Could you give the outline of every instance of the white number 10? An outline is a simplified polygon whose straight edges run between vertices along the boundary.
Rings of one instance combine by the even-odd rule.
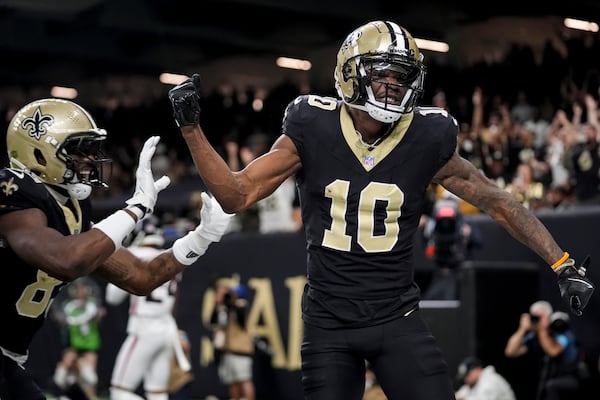
[[[396,185],[376,182],[371,182],[361,191],[358,206],[358,223],[357,242],[365,252],[372,253],[390,251],[398,240],[399,227],[398,220],[401,214],[401,210],[404,200],[404,194]],[[332,199],[330,213],[332,219],[331,228],[325,230],[322,244],[326,247],[343,251],[350,251],[351,245],[351,236],[346,234],[347,223],[346,218],[350,182],[342,180],[336,180],[325,187],[325,196]],[[375,220],[375,208],[377,200],[386,202],[386,217],[383,222],[385,234],[374,236]]]

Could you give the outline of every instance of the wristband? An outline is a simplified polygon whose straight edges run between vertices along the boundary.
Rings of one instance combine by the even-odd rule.
[[[126,212],[123,210],[119,210],[91,227],[101,231],[111,239],[115,246],[114,251],[118,250],[122,245],[123,240],[132,232],[136,225],[136,221]]]
[[[199,257],[205,253],[211,241],[200,236],[195,231],[191,231],[185,236],[175,241],[172,247],[174,257],[180,263],[187,266],[193,264]]]
[[[551,266],[552,269],[555,270],[565,263],[569,257],[570,256],[568,252],[564,252],[563,256],[557,261],[553,264]]]
[[[575,265],[575,260],[571,258],[568,258],[565,262],[558,266],[552,269],[555,273],[561,275],[559,274],[567,268],[576,266]],[[585,275],[585,267],[582,272],[578,269],[577,268],[577,272],[583,275]]]
[[[139,221],[147,214],[149,210],[147,208],[140,204],[134,204],[129,206],[125,208],[130,211],[136,215],[137,219],[137,221]]]

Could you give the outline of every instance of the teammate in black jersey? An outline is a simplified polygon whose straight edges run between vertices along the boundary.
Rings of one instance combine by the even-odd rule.
[[[28,104],[16,113],[9,125],[6,139],[11,168],[0,169],[0,257],[3,277],[0,281],[0,311],[4,325],[0,332],[0,399],[5,400],[36,400],[45,398],[40,389],[22,367],[27,358],[29,346],[35,333],[43,323],[52,300],[69,281],[92,273],[134,294],[145,295],[174,276],[205,251],[211,241],[219,241],[231,216],[224,213],[217,202],[203,193],[202,222],[198,228],[174,243],[173,248],[149,262],[142,261],[120,246],[124,238],[134,229],[136,222],[153,209],[159,192],[169,184],[168,176],[154,181],[150,165],[159,137],[149,137],[141,151],[134,195],[127,202],[128,206],[92,226],[89,197],[93,186],[107,187],[106,164],[111,161],[104,156],[100,148],[107,135],[103,129],[99,129],[87,111],[73,102],[56,99],[42,99]]]
[[[283,133],[267,154],[255,160],[240,172],[232,172],[210,145],[199,125],[200,82],[197,74],[169,92],[175,118],[204,182],[227,211],[239,211],[267,196],[285,179],[295,174],[300,194],[303,221],[307,240],[307,283],[303,298],[304,339],[302,346],[302,380],[305,398],[313,400],[360,400],[364,389],[365,359],[370,363],[389,400],[447,400],[455,398],[447,366],[436,343],[418,310],[419,290],[413,279],[413,242],[428,185],[434,181],[487,213],[550,264],[559,276],[560,291],[576,315],[581,313],[593,291],[593,286],[585,276],[585,266],[577,267],[568,254],[560,248],[540,221],[509,194],[496,186],[471,164],[455,153],[458,129],[456,120],[443,109],[415,106],[423,90],[425,71],[423,57],[410,33],[394,22],[374,21],[360,27],[350,34],[339,49],[334,76],[339,99],[313,95],[299,96],[288,105],[283,120]]]

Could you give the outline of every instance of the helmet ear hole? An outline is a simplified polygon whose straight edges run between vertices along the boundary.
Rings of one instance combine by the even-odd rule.
[[[355,77],[350,79],[352,79],[352,88],[353,86],[352,92],[352,96],[346,98],[346,101],[351,104],[355,103],[360,97],[361,95],[361,87],[360,80]]]
[[[46,158],[44,157],[42,153],[39,149],[35,149],[34,151],[34,155],[39,165],[46,166],[47,164]]]
[[[346,99],[347,103],[353,104],[358,102],[362,99],[365,99],[367,95],[366,87],[370,82],[370,78],[366,76],[360,76],[352,78],[353,87],[352,96]]]

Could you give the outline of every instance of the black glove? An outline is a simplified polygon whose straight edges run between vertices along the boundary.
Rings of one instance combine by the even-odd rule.
[[[174,113],[174,118],[178,127],[198,125],[199,121],[200,111],[201,109],[199,103],[201,92],[201,82],[199,74],[193,74],[192,76],[173,88],[168,92],[168,96],[171,102]]]
[[[581,316],[584,308],[585,308],[595,288],[593,284],[589,279],[585,277],[585,273],[590,261],[590,256],[588,255],[579,267],[573,266],[566,267],[558,276],[558,283],[561,295],[564,300],[568,305],[575,316]]]

